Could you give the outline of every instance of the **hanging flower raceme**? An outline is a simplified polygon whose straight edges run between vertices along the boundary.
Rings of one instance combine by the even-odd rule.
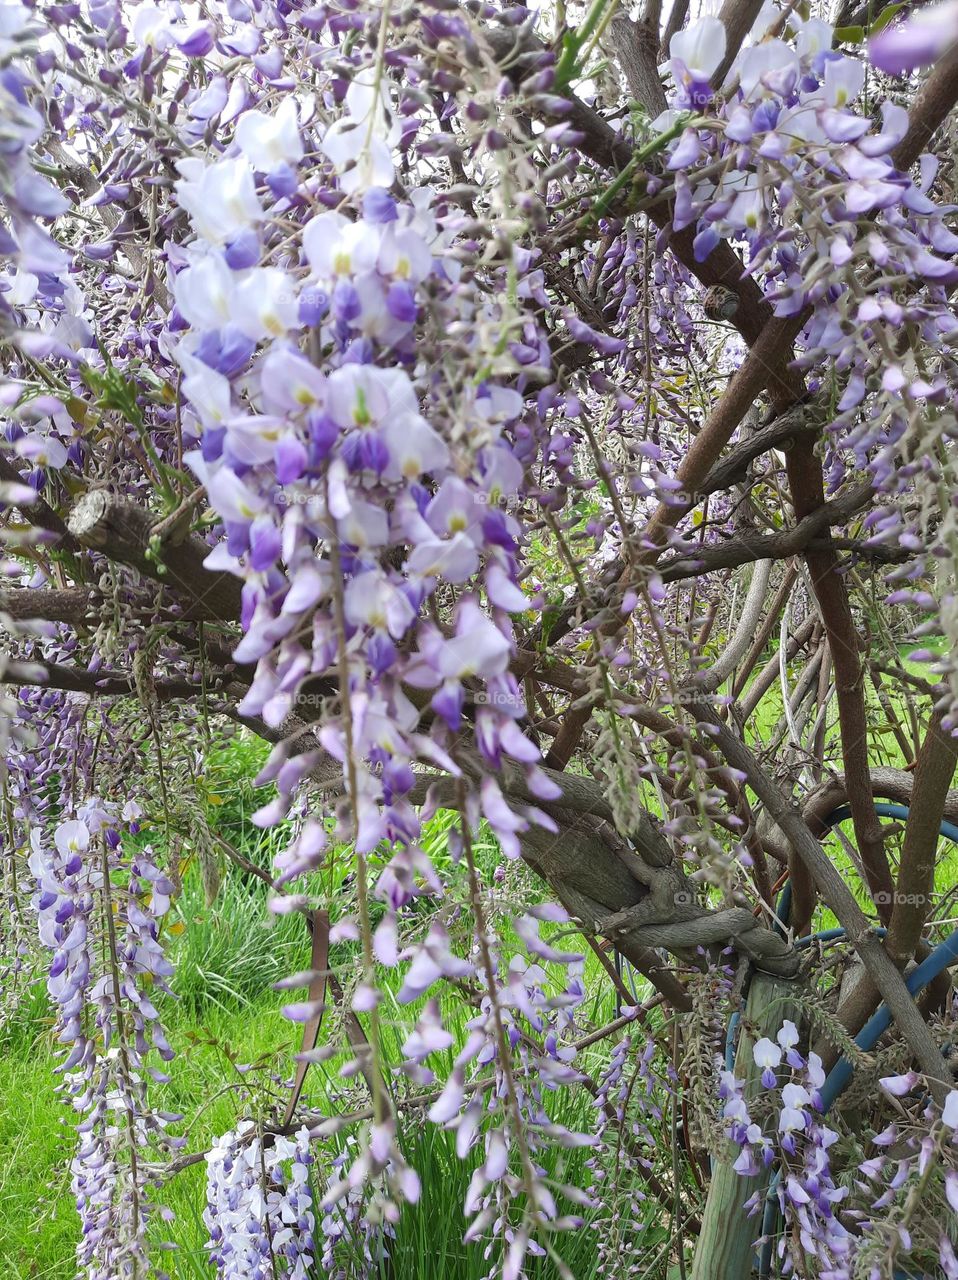
[[[523,472],[500,439],[503,424],[522,410],[522,399],[487,382],[457,410],[463,421],[431,423],[421,410],[431,388],[413,382],[406,353],[428,283],[449,294],[456,276],[435,254],[450,241],[428,209],[428,193],[404,205],[378,187],[364,188],[352,213],[319,213],[302,230],[303,267],[285,272],[233,262],[218,242],[254,233],[265,216],[245,157],[191,170],[177,190],[199,234],[173,284],[181,312],[192,328],[178,348],[200,446],[187,456],[225,522],[228,538],[210,560],[245,578],[246,634],[236,656],[259,665],[242,710],[278,726],[295,705],[305,675],[349,668],[350,705],[323,725],[321,744],[340,760],[352,741],[357,777],[350,784],[361,853],[373,847],[393,823],[405,830],[410,820],[401,800],[412,784],[415,761],[452,768],[443,733],[421,734],[417,710],[399,687],[403,677],[442,688],[432,704],[453,734],[468,677],[496,681],[483,715],[490,755],[498,763],[499,740],[520,749],[514,722],[523,706],[505,674],[512,637],[506,614],[527,604],[515,584],[517,524],[496,505],[517,491]],[[495,622],[466,600],[460,606],[462,647],[472,644],[478,624],[485,642],[465,660],[454,643],[438,646],[417,616],[440,583],[465,584],[482,567]],[[254,377],[236,382],[254,400],[255,413],[241,411],[221,364],[227,326],[267,346]],[[238,193],[236,226],[212,231],[202,224],[203,184],[225,167]],[[377,143],[380,114],[375,106],[343,133],[357,146],[370,128]],[[298,780],[281,750],[273,767],[282,795],[291,795]],[[292,344],[303,325],[311,327],[322,360],[308,361]],[[342,548],[336,559],[319,553],[330,533]],[[400,571],[394,562],[395,548],[415,544]],[[335,641],[340,613],[347,630],[344,654]],[[311,651],[302,644],[305,623],[313,630]]]
[[[342,765],[344,797],[337,814],[337,835],[354,843],[361,889],[354,935],[368,957],[351,1006],[373,1022],[370,1077],[378,1090],[376,1018],[379,1000],[369,958],[394,967],[401,911],[423,884],[438,890],[440,882],[418,842],[420,820],[407,799],[422,768],[460,776],[456,742],[467,710],[474,711],[482,768],[495,772],[511,757],[537,796],[556,794],[538,767],[539,753],[517,728],[525,707],[509,665],[515,646],[509,614],[529,606],[518,584],[519,525],[508,509],[525,474],[506,437],[527,409],[522,394],[504,384],[518,374],[517,362],[501,351],[495,325],[514,323],[505,303],[495,307],[462,277],[455,217],[438,218],[429,190],[394,195],[392,150],[400,138],[388,80],[378,66],[357,69],[346,95],[347,114],[320,133],[326,189],[310,180],[310,194],[338,208],[298,218],[289,235],[288,200],[306,189],[295,114],[248,113],[239,120],[235,152],[180,162],[176,201],[188,215],[195,239],[177,251],[172,287],[184,324],[174,354],[183,371],[184,427],[197,446],[185,455],[223,521],[226,536],[206,562],[242,578],[244,636],[234,656],[257,667],[240,710],[281,730],[290,718],[312,720],[316,744]],[[507,1010],[516,999],[531,1015],[538,981],[527,990],[515,972],[508,988],[496,987],[470,1038],[509,1036],[498,1048],[503,1114],[487,1135],[490,1171],[514,1142],[525,1149],[521,1192],[490,1172],[488,1181],[505,1200],[534,1188],[545,1220],[557,1216],[551,1196],[533,1173],[525,1128],[547,1129],[539,1091],[573,1078],[558,1048],[529,1058],[518,1090],[505,1058],[515,1051]],[[403,1158],[386,1098],[377,1094],[369,1132],[324,1193],[323,1206],[335,1219],[362,1193],[375,1220],[394,1224],[400,1202],[418,1199],[418,1179]],[[532,806],[516,812],[492,777],[472,791],[473,822],[484,818],[512,857],[529,822],[553,824]],[[435,928],[405,953],[411,960],[401,998],[412,998],[441,975],[472,975],[473,965],[454,956]],[[277,783],[278,799],[255,816],[262,827],[283,819],[319,754],[311,749],[292,756],[284,740],[259,778]],[[461,332],[465,364],[455,385],[442,382],[417,361],[416,338],[423,325],[438,323]],[[390,909],[373,936],[368,913],[365,860],[385,839],[396,842],[392,861],[373,890]],[[327,845],[304,828],[278,865],[284,884],[320,863]],[[323,700],[318,722],[299,695],[305,679],[332,681],[340,696]],[[454,633],[445,636],[430,616],[436,598],[457,591]],[[487,1206],[477,1186],[470,1214]],[[462,1062],[489,1060],[471,1046]],[[271,251],[282,218],[283,252]],[[225,201],[229,217],[212,216]],[[514,269],[508,255],[497,271]],[[297,906],[289,896],[276,909]]]
[[[927,630],[942,627],[953,642],[957,615],[951,582],[958,549],[953,519],[933,517],[939,484],[951,485],[951,453],[938,455],[936,441],[953,439],[957,430],[948,363],[918,368],[909,352],[897,350],[902,325],[911,325],[932,348],[950,350],[958,331],[949,296],[958,274],[953,260],[958,241],[948,223],[946,206],[930,198],[939,168],[931,154],[922,157],[918,175],[898,170],[896,158],[909,130],[908,112],[890,95],[876,103],[865,94],[867,67],[861,57],[836,50],[833,29],[817,17],[798,22],[795,39],[762,38],[768,18],[764,11],[721,85],[710,82],[724,55],[724,28],[716,18],[702,18],[673,38],[674,106],[660,124],[672,122],[676,108],[711,104],[711,94],[729,88],[673,145],[667,168],[675,172],[674,228],[694,228],[696,260],[703,261],[723,241],[748,243],[750,272],[779,318],[805,317],[797,360],[812,390],[828,399],[827,484],[834,491],[856,466],[894,501],[870,514],[869,542],[909,553],[906,563],[889,574],[893,603],[907,601],[929,611]],[[940,4],[905,22],[887,25],[870,43],[874,64],[892,72],[925,64],[941,54],[956,35],[953,5]],[[948,728],[958,705],[958,673],[947,657],[937,665],[950,684]],[[899,500],[918,491],[926,496],[905,515]],[[911,587],[917,579],[936,584],[932,590]]]
[[[246,1121],[220,1138],[207,1155],[207,1202],[203,1217],[210,1234],[207,1250],[221,1280],[305,1280],[311,1273],[315,1254],[312,1164],[309,1134],[305,1128],[289,1138],[277,1134],[261,1135],[251,1121]]]
[[[89,1280],[140,1275],[148,1264],[146,1228],[153,1206],[145,1163],[152,1154],[173,1152],[180,1141],[167,1133],[168,1124],[180,1117],[152,1109],[147,1098],[147,1075],[164,1082],[169,1077],[147,1060],[152,1047],[164,1061],[173,1057],[148,988],[169,991],[167,980],[172,973],[158,940],[158,922],[168,908],[173,885],[156,866],[147,848],[124,860],[119,823],[112,806],[93,799],[80,806],[77,817],[57,824],[50,845],[42,828],[32,828],[30,866],[37,883],[35,901],[41,942],[52,954],[47,987],[57,1013],[58,1040],[67,1054],[57,1069],[78,1118],[78,1147],[71,1166],[73,1191],[84,1230],[77,1257]],[[121,871],[129,878],[124,889],[114,883]]]
[[[871,1137],[870,1148],[877,1152],[859,1164],[860,1181],[857,1190],[866,1192],[867,1208],[860,1208],[855,1188],[837,1178],[832,1155],[841,1147],[841,1133],[824,1122],[822,1092],[826,1079],[821,1060],[813,1051],[804,1057],[798,1050],[799,1032],[787,1019],[773,1039],[759,1039],[752,1049],[755,1066],[762,1069],[761,1089],[746,1101],[744,1084],[730,1071],[723,1072],[720,1094],[727,1135],[740,1150],[733,1165],[738,1174],[752,1178],[765,1168],[772,1171],[766,1195],[753,1197],[751,1208],[766,1235],[762,1242],[769,1257],[776,1255],[783,1275],[801,1275],[810,1257],[822,1276],[847,1278],[858,1274],[878,1276],[890,1267],[915,1267],[919,1258],[932,1257],[949,1274],[951,1247],[947,1233],[930,1240],[913,1236],[906,1227],[916,1208],[916,1185],[951,1202],[958,1197],[954,1132],[958,1117],[958,1090],[948,1094],[940,1114],[925,1096],[921,1102],[931,1123],[929,1132],[916,1138],[895,1124]],[[913,1072],[881,1080],[882,1089],[897,1098],[917,1094],[921,1079]],[[895,1156],[885,1154],[894,1145]]]
[[[664,1109],[675,1092],[674,1072],[670,1066],[663,1071],[654,1037],[637,1030],[625,1033],[614,1046],[597,1079],[593,1104],[596,1114],[596,1141],[587,1166],[592,1175],[591,1200],[583,1205],[594,1213],[600,1261],[610,1269],[622,1266],[622,1259],[629,1259],[630,1272],[641,1273],[647,1231],[656,1229],[663,1207],[656,1194],[650,1194],[649,1177],[654,1168],[656,1147],[661,1138]],[[638,1016],[638,1009],[624,1009],[622,1015]]]

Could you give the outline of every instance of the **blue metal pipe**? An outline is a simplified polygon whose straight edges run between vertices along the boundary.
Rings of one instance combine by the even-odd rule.
[[[958,930],[955,930],[948,938],[937,946],[905,979],[906,986],[911,995],[916,995],[946,968],[958,961]],[[855,1037],[855,1044],[864,1051],[871,1050],[889,1026],[892,1018],[887,1006],[883,1003]],[[854,1071],[846,1059],[839,1059],[827,1078],[821,1090],[823,1107],[826,1111],[851,1080]]]
[[[909,815],[909,807],[901,804],[883,801],[875,801],[874,806],[877,815],[885,817],[903,819],[907,819]],[[848,819],[852,816],[850,808],[846,805],[835,810],[824,819],[826,826],[832,826]],[[958,825],[947,820],[943,820],[940,824],[940,832],[943,837],[958,843]]]
[[[731,1072],[734,1068],[735,1048],[735,1037],[740,1019],[740,1014],[738,1010],[733,1011],[729,1022],[726,1039],[725,1050],[725,1069]]]

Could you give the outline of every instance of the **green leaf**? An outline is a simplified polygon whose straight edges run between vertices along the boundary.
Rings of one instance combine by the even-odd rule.
[[[541,640],[540,649],[544,652],[547,648],[551,632],[553,626],[560,616],[561,610],[558,608],[547,608],[542,611],[541,618]]]
[[[902,2],[898,2],[886,6],[871,25],[869,29],[869,34],[872,35],[876,34],[886,27],[902,10],[906,8],[906,4]]]
[[[864,42],[865,36],[865,29],[859,25],[836,28],[834,34],[835,41],[839,43],[854,44],[860,44]]]

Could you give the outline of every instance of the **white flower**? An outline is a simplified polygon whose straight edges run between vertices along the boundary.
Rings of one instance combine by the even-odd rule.
[[[90,833],[87,827],[83,822],[76,820],[72,820],[61,823],[54,832],[54,838],[57,849],[62,854],[84,852],[89,846]]]
[[[191,157],[178,161],[177,167],[182,177],[175,185],[179,204],[190,216],[194,229],[199,236],[213,245],[222,245],[230,242],[240,233],[263,219],[264,213],[256,193],[252,170],[245,158],[226,159],[207,166],[198,158]]]
[[[231,394],[228,380],[195,357],[182,350],[177,350],[177,357],[186,375],[181,384],[181,390],[196,411],[205,426],[220,426],[231,414]]]
[[[361,550],[386,545],[389,539],[387,513],[380,507],[361,499],[355,499],[351,504],[349,512],[337,520],[337,531],[345,543]]]
[[[295,412],[315,407],[322,402],[325,392],[325,376],[297,351],[281,347],[274,347],[266,357],[261,366],[261,392],[268,412]]]
[[[802,58],[813,58],[817,53],[831,51],[834,38],[832,25],[819,18],[811,18],[801,24],[795,43],[797,51]],[[800,20],[795,14],[792,20],[796,26]]]
[[[316,216],[304,227],[303,248],[313,273],[323,279],[354,275],[375,269],[381,245],[381,232],[363,220],[351,222],[339,213],[327,212]]]
[[[184,459],[207,489],[211,505],[226,520],[241,522],[249,521],[265,509],[266,499],[250,488],[228,467],[220,466],[214,469],[205,462],[199,449],[185,453]],[[221,554],[225,544],[219,544],[204,561],[207,568],[221,571],[230,567]]]
[[[15,39],[24,32],[31,18],[31,12],[24,6],[18,3],[5,3],[0,6],[0,55],[6,54],[8,50],[14,47]]]
[[[327,412],[334,423],[343,428],[377,426],[403,413],[416,413],[417,409],[415,395],[408,377],[402,370],[363,365],[348,364],[332,372],[327,379]]]
[[[245,274],[235,291],[233,323],[249,337],[257,341],[267,337],[284,337],[288,331],[298,326],[295,284],[293,280],[278,268],[254,268]]]
[[[784,1106],[780,1114],[778,1128],[780,1133],[787,1133],[795,1131],[803,1131],[807,1123],[807,1116],[803,1110]]]
[[[675,34],[671,39],[669,51],[673,63],[681,63],[693,81],[707,81],[722,62],[726,49],[726,34],[724,24],[716,16],[706,16],[693,23],[686,29]]]
[[[865,68],[863,63],[855,58],[843,57],[826,62],[824,72],[824,83],[825,97],[829,106],[839,109],[854,101],[863,90],[865,78]]]
[[[811,1095],[803,1086],[795,1083],[787,1083],[782,1090],[782,1099],[786,1107],[793,1108],[800,1108],[811,1104]]]
[[[910,1071],[901,1075],[881,1078],[878,1083],[886,1092],[894,1096],[900,1097],[905,1095],[914,1089],[919,1080],[917,1073]]]
[[[13,307],[23,307],[29,305],[36,295],[39,285],[39,280],[38,276],[21,268],[17,270],[6,296],[7,302]]]
[[[135,11],[132,24],[132,32],[135,43],[139,46],[150,46],[161,52],[167,49],[175,42],[168,14],[156,6],[148,5],[139,5]]]
[[[405,594],[379,571],[369,571],[351,578],[345,592],[344,601],[344,610],[347,620],[354,625],[364,624],[382,630],[388,630],[396,639],[403,636],[414,618],[414,612]]]
[[[375,187],[389,188],[393,182],[394,174],[391,153],[400,136],[400,129],[392,114],[385,77],[381,77],[377,91],[375,69],[365,68],[357,74],[347,90],[346,101],[347,115],[334,122],[326,133],[320,148],[340,173],[340,185],[345,192],[352,193]]]
[[[762,1069],[762,1082],[768,1089],[775,1085],[775,1070],[780,1065],[782,1058],[782,1050],[777,1044],[767,1038],[762,1038],[755,1045],[753,1049],[753,1058],[756,1065]]]
[[[285,433],[285,425],[283,419],[268,415],[238,415],[227,422],[226,455],[229,462],[237,462],[247,466],[268,463],[274,458],[277,444]]]
[[[388,224],[383,235],[378,260],[378,269],[382,274],[396,279],[419,283],[429,275],[432,267],[432,252],[421,236],[411,228]]]
[[[767,1038],[762,1038],[754,1045],[753,1056],[755,1064],[763,1069],[770,1068],[775,1069],[781,1064],[782,1052],[778,1045]]]
[[[248,111],[241,116],[236,128],[235,139],[240,149],[256,170],[266,173],[273,173],[284,165],[295,165],[303,156],[304,150],[299,130],[297,106],[294,99],[286,97],[274,115],[268,115],[257,110]]]
[[[757,228],[765,213],[765,197],[757,175],[748,173],[734,174],[724,185],[727,191],[738,190],[731,207],[722,224],[736,230],[753,229]]]
[[[55,436],[47,436],[36,433],[23,436],[15,442],[14,449],[18,455],[34,463],[37,467],[58,470],[66,464],[68,455],[66,447]]]
[[[813,1088],[820,1089],[824,1084],[826,1078],[821,1058],[816,1053],[812,1052],[809,1056],[806,1070],[809,1081]]]
[[[177,306],[183,317],[194,327],[200,329],[218,328],[230,321],[234,304],[235,276],[220,253],[213,253],[202,257],[199,261],[178,273],[174,282],[174,294]]]
[[[387,480],[416,479],[425,472],[437,472],[445,469],[449,462],[449,452],[445,443],[420,414],[410,412],[394,416],[387,422],[382,435],[389,451],[390,460],[383,474]]]
[[[942,1112],[942,1120],[945,1125],[954,1130],[958,1130],[958,1090],[951,1090],[948,1094],[945,1100]]]
[[[272,1251],[288,1260],[291,1245],[296,1258],[291,1267],[284,1267],[282,1274],[305,1279],[313,1264],[311,1236],[316,1224],[308,1173],[309,1136],[304,1127],[291,1139],[279,1135],[267,1145],[249,1134],[247,1124],[243,1122],[233,1131],[222,1136],[207,1154],[206,1208],[203,1217],[212,1234],[207,1248],[219,1275],[241,1277],[260,1273],[263,1258]]]
[[[786,1019],[776,1037],[778,1043],[783,1050],[787,1051],[797,1045],[799,1041],[799,1033],[794,1023]]]
[[[766,82],[777,88],[783,76],[798,76],[799,60],[793,49],[782,40],[773,39],[751,47],[743,53],[740,65],[740,81],[743,94],[747,100],[758,89],[765,89]]]

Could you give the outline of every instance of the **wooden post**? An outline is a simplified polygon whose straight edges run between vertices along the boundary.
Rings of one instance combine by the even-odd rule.
[[[690,1280],[750,1280],[753,1273],[755,1251],[753,1246],[762,1229],[761,1206],[757,1215],[747,1217],[744,1205],[758,1191],[760,1207],[769,1183],[770,1170],[765,1168],[755,1177],[740,1176],[732,1167],[734,1157],[715,1160]],[[762,1087],[760,1081],[761,1072],[753,1062],[752,1051],[753,1042],[764,1037],[773,1039],[786,1018],[797,1022],[796,983],[792,980],[756,972],[752,978],[741,1026],[740,1040],[735,1062],[736,1077],[745,1083],[745,1097],[747,1101],[756,1096]]]

